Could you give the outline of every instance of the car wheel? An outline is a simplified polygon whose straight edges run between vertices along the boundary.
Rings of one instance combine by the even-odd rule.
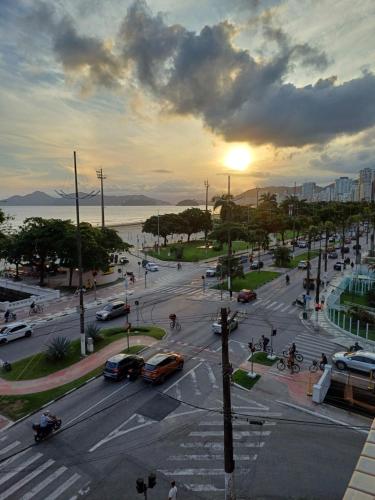
[[[6,344],[7,343],[7,339],[3,338],[5,339],[1,339],[1,344]]]
[[[240,299],[238,297],[237,300],[238,304],[240,301]]]
[[[177,368],[177,370],[182,370],[184,366],[184,362],[180,362]]]
[[[347,368],[346,364],[344,362],[340,361],[339,361],[337,362],[336,363],[336,367],[340,370],[346,370]]]
[[[160,384],[164,383],[165,379],[165,375],[160,376],[157,380],[157,383]]]
[[[32,333],[30,330],[25,333],[25,337],[29,337],[33,334]]]

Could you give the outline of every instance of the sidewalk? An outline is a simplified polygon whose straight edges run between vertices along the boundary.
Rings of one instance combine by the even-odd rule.
[[[126,346],[127,342],[125,338],[110,344],[96,353],[90,355],[78,362],[64,369],[60,370],[45,377],[31,380],[13,381],[8,381],[0,378],[0,395],[12,395],[31,394],[46,391],[55,388],[73,381],[83,376],[102,365],[110,357],[122,351]],[[135,345],[140,345],[151,346],[158,342],[158,341],[148,336],[140,336],[129,337],[130,346]]]

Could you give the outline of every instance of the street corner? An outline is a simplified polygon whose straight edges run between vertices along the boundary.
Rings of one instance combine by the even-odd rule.
[[[256,373],[260,375],[263,375],[268,373],[271,367],[271,366],[264,365],[259,363],[253,363],[253,370],[252,369],[252,364],[250,361],[246,361],[242,363],[241,363],[239,367],[241,369],[249,372],[253,371]]]
[[[315,407],[312,401],[313,386],[318,382],[322,372],[312,373],[308,370],[304,370],[297,374],[289,374],[275,375],[275,378],[286,387],[288,395],[291,401],[300,405],[311,407]]]
[[[12,422],[11,420],[2,415],[0,415],[0,434],[1,432],[1,431],[8,427]],[[1,438],[0,436],[0,440],[1,442]]]

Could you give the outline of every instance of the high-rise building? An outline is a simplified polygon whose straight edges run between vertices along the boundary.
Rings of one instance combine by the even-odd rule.
[[[316,183],[314,182],[306,182],[302,184],[301,194],[301,198],[306,200],[309,201],[313,201],[314,196],[316,188]]]
[[[369,168],[365,168],[359,172],[359,200],[362,201],[362,200],[367,201],[372,201],[373,197],[372,192],[373,194],[374,171]]]
[[[335,180],[335,189],[334,187],[335,195],[335,200],[338,201],[348,201],[350,200],[351,190],[352,180],[347,177],[339,177],[341,178]]]

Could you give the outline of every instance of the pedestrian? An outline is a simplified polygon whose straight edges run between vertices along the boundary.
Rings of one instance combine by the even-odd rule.
[[[352,261],[350,265],[351,265],[352,271],[354,267],[354,262]]]
[[[8,308],[4,314],[4,317],[5,323],[8,323],[10,315],[10,311]]]
[[[168,500],[177,500],[177,489],[176,484],[174,480],[172,480],[171,483],[171,487],[169,491],[168,498]]]
[[[269,338],[268,338],[263,335],[262,334],[261,340],[262,338],[263,351],[266,352],[268,344],[269,344]]]
[[[324,370],[325,366],[328,364],[328,360],[325,354],[323,353],[322,352],[320,363],[320,369],[323,370]]]

